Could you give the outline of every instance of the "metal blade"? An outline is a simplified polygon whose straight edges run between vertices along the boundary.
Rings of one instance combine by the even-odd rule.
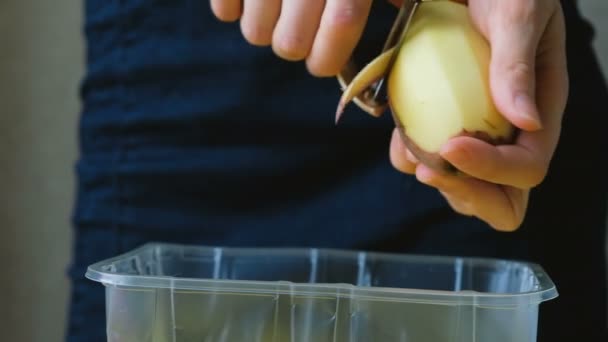
[[[425,0],[404,0],[397,17],[385,44],[383,52],[395,47],[395,53],[392,54],[391,59],[386,70],[385,75],[388,75],[394,64],[398,55],[398,51],[404,42],[411,22],[416,11],[420,3]],[[371,86],[371,91],[374,94],[370,96],[375,102],[380,103],[386,102],[386,76]]]

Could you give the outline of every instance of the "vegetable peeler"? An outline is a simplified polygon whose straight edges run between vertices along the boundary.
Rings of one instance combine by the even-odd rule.
[[[397,57],[400,46],[404,43],[411,21],[420,3],[428,1],[437,1],[435,0],[405,0],[400,8],[383,48],[382,53],[394,48],[396,52],[392,54],[391,59],[384,74],[385,76],[376,82],[354,99],[354,102],[363,110],[375,116],[379,116],[383,112],[386,107],[388,102],[386,96],[386,78],[390,71]],[[347,87],[353,79],[359,70],[351,57],[347,64],[337,76],[338,80],[343,88]]]

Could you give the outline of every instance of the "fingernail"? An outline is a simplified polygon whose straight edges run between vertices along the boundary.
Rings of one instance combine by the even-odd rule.
[[[537,113],[536,105],[532,99],[528,94],[524,93],[518,93],[515,98],[515,105],[520,117],[529,122],[533,124],[536,129],[541,129],[542,125],[541,121]]]

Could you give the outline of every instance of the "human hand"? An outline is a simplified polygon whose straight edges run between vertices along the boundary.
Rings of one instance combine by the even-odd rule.
[[[439,190],[454,210],[464,215],[475,216],[499,231],[512,231],[518,229],[526,214],[530,190],[541,183],[545,178],[560,135],[562,118],[568,94],[568,77],[565,44],[565,27],[560,0],[468,0],[469,10],[474,23],[490,44],[492,51],[490,69],[490,85],[494,101],[499,111],[521,131],[513,145],[493,146],[480,140],[469,137],[452,138],[442,149],[441,156],[469,176],[461,177],[441,174],[419,163],[407,149],[395,131],[391,142],[390,157],[393,165],[403,172],[416,175],[418,180]]]
[[[273,51],[281,58],[291,61],[300,61],[305,60],[307,68],[312,75],[320,77],[336,76],[348,61],[362,34],[371,8],[372,0],[338,0],[332,1],[314,0],[211,0],[211,9],[219,20],[230,22],[240,20],[241,31],[248,42],[257,46],[272,46]],[[396,5],[403,0],[388,0]]]

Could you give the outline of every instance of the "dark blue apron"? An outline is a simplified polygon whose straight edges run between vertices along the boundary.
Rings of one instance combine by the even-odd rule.
[[[78,193],[74,216],[74,257],[69,273],[72,283],[68,341],[105,341],[104,296],[103,287],[83,278],[87,265],[152,241],[238,246],[315,246],[417,253],[484,256],[526,259],[543,263],[558,283],[562,297],[548,306],[541,328],[542,342],[576,335],[568,341],[597,341],[602,318],[605,322],[602,263],[606,187],[599,161],[606,156],[603,129],[607,125],[602,101],[608,96],[589,46],[590,31],[568,4],[568,21],[570,28],[573,96],[566,119],[562,144],[547,182],[534,193],[527,223],[517,234],[499,234],[476,219],[455,215],[436,191],[393,169],[387,157],[392,125],[390,118],[374,119],[351,106],[338,128],[332,120],[341,91],[335,78],[317,79],[308,74],[303,64],[280,61],[269,48],[250,47],[241,36],[238,24],[219,23],[211,14],[207,0],[87,0],[86,5],[86,27],[88,71],[82,85],[83,112],[80,127],[81,154],[77,165]],[[367,61],[380,50],[396,11],[384,2],[376,0],[365,36],[356,53],[358,61]]]

